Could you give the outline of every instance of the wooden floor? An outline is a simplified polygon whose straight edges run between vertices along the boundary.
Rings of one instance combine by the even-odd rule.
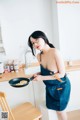
[[[74,110],[76,111],[67,112],[68,118],[68,120],[80,120],[80,110]]]

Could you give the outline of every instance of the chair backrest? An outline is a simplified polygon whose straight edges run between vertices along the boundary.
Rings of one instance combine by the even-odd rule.
[[[8,120],[15,120],[15,119],[8,104],[6,100],[6,96],[4,92],[0,92],[0,105],[2,109],[2,111],[8,112]]]

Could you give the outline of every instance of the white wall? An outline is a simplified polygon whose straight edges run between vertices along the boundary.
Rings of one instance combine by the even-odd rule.
[[[50,0],[18,0],[9,0],[5,1],[0,1],[0,20],[2,28],[2,34],[5,50],[6,48],[7,58],[19,58],[21,59],[26,47],[27,47],[27,40],[29,36],[32,32],[36,30],[40,30],[44,31],[47,35],[50,41],[52,41],[52,23],[51,8],[51,4]]]
[[[58,21],[59,31],[59,35],[60,49],[65,59],[70,60],[76,59],[80,59],[80,4],[57,4],[58,16]]]
[[[52,16],[52,31],[53,39],[53,43],[56,48],[60,49],[59,35],[58,24],[58,14],[57,7],[56,0],[52,0],[52,12],[51,10]]]
[[[38,30],[39,29],[44,31],[47,35],[49,39],[56,47],[60,49],[63,55],[64,59],[80,59],[79,53],[80,49],[79,45],[80,41],[80,37],[79,33],[80,29],[80,15],[79,17],[80,9],[80,5],[78,4],[56,4],[56,0],[34,0],[36,1],[30,0],[23,0],[25,1],[19,0],[15,1],[17,0],[12,1],[9,0],[5,1],[0,1],[0,20],[2,28],[2,34],[5,50],[6,48],[7,58],[17,58],[21,59],[23,58],[23,54],[25,50],[27,47],[27,41],[28,37],[34,30]]]

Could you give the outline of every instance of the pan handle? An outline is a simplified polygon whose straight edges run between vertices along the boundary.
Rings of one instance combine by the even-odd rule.
[[[36,77],[33,76],[28,79],[31,81]]]

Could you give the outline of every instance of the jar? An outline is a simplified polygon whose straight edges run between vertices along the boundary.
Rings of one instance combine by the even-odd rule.
[[[19,68],[18,64],[14,64],[14,68],[15,72],[18,72]]]
[[[10,65],[9,64],[5,64],[4,66],[4,70],[5,74],[6,72],[10,72]]]

